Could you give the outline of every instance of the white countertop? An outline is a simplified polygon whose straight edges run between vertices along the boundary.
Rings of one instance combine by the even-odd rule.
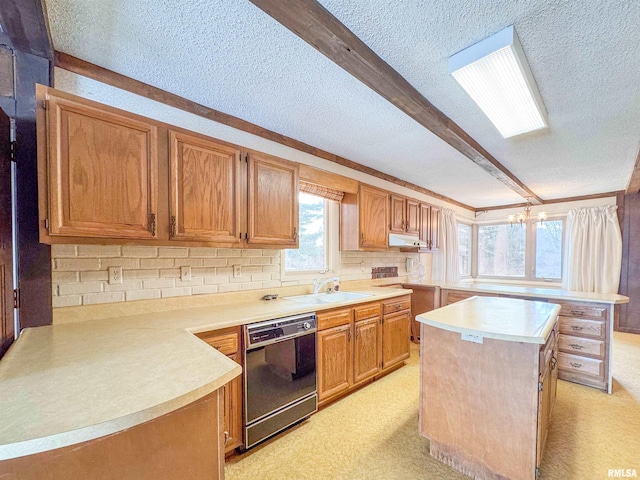
[[[472,297],[455,303],[417,316],[417,320],[425,324],[439,328],[464,334],[477,335],[481,337],[509,341],[544,344],[555,323],[561,306],[549,303],[516,299],[489,297]]]
[[[484,293],[493,293],[507,295],[524,296],[536,298],[554,299],[568,301],[572,300],[577,301],[602,303],[613,304],[621,304],[629,302],[629,298],[623,295],[570,291],[557,288],[547,288],[528,286],[497,284],[473,283],[459,283],[453,284],[432,282],[406,282],[402,284],[410,288],[413,286],[418,287],[422,286],[433,287],[439,287],[443,289],[456,290]]]
[[[26,329],[0,361],[0,460],[18,457],[75,444],[117,432],[156,418],[202,398],[241,374],[241,367],[191,334],[297,314],[380,300],[410,293],[410,290],[373,287],[357,290],[372,295],[366,298],[323,305],[306,305],[282,299],[267,301],[257,300],[115,317],[64,324]]]

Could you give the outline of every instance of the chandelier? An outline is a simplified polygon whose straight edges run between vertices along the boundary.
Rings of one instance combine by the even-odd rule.
[[[528,222],[530,218],[531,208],[531,204],[529,200],[530,197],[527,197],[527,201],[523,211],[515,214],[508,215],[507,219],[512,225],[517,223],[522,226]],[[547,219],[547,212],[539,212],[537,216],[538,221],[542,223]]]

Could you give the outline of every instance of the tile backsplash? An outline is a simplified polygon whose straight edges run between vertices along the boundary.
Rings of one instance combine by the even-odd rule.
[[[192,295],[220,293],[297,285],[312,284],[313,280],[293,280],[281,276],[281,251],[268,249],[221,249],[201,247],[165,247],[114,245],[51,245],[52,269],[53,308],[62,307]],[[341,252],[340,264],[336,271],[342,281],[371,279],[372,266],[396,267],[401,275],[406,275],[405,258],[413,258],[418,261],[418,254],[395,251],[379,252]],[[108,284],[108,267],[122,267],[122,283]],[[181,280],[181,267],[191,267],[191,279],[186,281]],[[240,276],[234,276],[234,266],[240,266]]]

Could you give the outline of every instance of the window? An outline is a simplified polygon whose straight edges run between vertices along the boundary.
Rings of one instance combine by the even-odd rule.
[[[562,220],[548,220],[540,224],[536,224],[535,230],[536,234],[535,253],[535,278],[545,280],[556,279],[558,280],[562,278],[562,240],[563,224]]]
[[[478,276],[520,277],[525,277],[526,233],[526,229],[518,225],[501,224],[497,225],[479,225],[478,230]]]
[[[471,263],[472,241],[472,226],[467,224],[458,223],[458,246],[459,258],[458,262],[459,266],[459,273],[461,277],[471,277]]]
[[[506,223],[487,225],[477,225],[477,277],[495,277],[526,280],[560,281],[562,277],[562,265],[563,219],[558,219],[541,222],[531,221],[523,225]]]
[[[329,256],[328,213],[330,201],[315,195],[299,192],[299,249],[289,249],[284,251],[284,272],[318,272],[330,268]]]

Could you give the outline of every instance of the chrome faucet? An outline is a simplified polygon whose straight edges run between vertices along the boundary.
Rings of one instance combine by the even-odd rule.
[[[327,272],[323,272],[319,277],[314,280],[313,287],[313,294],[315,294],[319,293],[320,289],[327,284],[331,282],[338,283],[339,283],[340,280],[338,276],[331,277],[327,279],[323,280],[322,279],[324,275]],[[331,289],[329,289],[330,293]]]

